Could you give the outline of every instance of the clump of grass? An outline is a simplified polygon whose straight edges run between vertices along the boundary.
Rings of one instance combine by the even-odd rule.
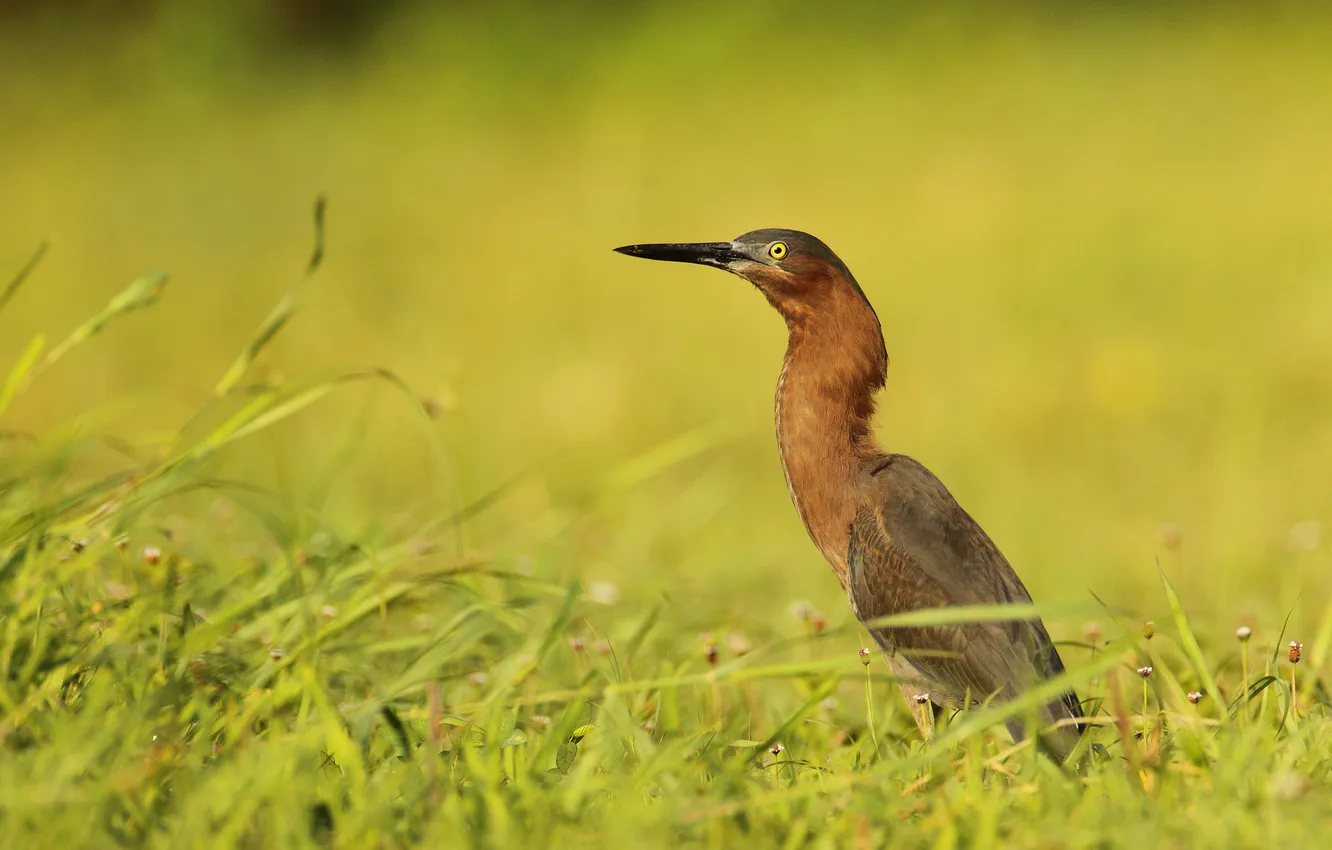
[[[775,625],[767,638],[685,639],[679,610],[585,590],[537,550],[534,569],[441,545],[448,521],[396,534],[353,532],[291,509],[269,492],[213,474],[219,452],[303,411],[350,380],[385,380],[421,408],[402,382],[381,369],[247,386],[251,366],[296,310],[292,295],[264,323],[189,426],[118,470],[92,478],[78,472],[86,442],[55,436],[0,441],[0,803],[9,840],[21,845],[432,846],[554,843],[881,846],[885,844],[1124,845],[1169,842],[1228,846],[1240,834],[1297,847],[1326,833],[1325,809],[1302,801],[1328,792],[1328,705],[1322,672],[1288,644],[1289,685],[1270,674],[1250,684],[1245,632],[1238,676],[1209,653],[1164,572],[1160,580],[1168,623],[1110,636],[1088,629],[1089,651],[1065,650],[1068,672],[1012,702],[961,712],[920,740],[906,706],[876,653],[814,652],[811,647],[855,640],[812,609],[800,609],[798,629]],[[1073,685],[1086,697],[1091,730],[1077,764],[1059,766],[1008,740],[1002,726]],[[8,374],[0,414],[50,364],[128,311],[154,305],[165,277],[139,280],[48,354],[39,335]],[[929,625],[1082,612],[1015,607],[910,612],[884,625]],[[1251,714],[1251,701],[1274,687],[1286,690],[1288,712]],[[1143,685],[1141,712],[1134,717],[1121,688],[1135,670]],[[190,500],[200,492],[243,513],[229,521]],[[892,715],[880,725],[875,694],[891,696]],[[863,687],[865,714],[842,711]],[[28,268],[4,291],[3,308],[30,273]],[[321,234],[308,273],[323,254]]]

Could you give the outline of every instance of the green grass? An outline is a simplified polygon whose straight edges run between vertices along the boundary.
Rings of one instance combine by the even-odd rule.
[[[0,846],[504,845],[1320,846],[1328,828],[1327,666],[1332,647],[1331,345],[1332,29],[1324,12],[1187,8],[1000,15],[981,7],[887,16],[847,3],[812,18],[796,4],[766,3],[580,11],[580,4],[419,14],[390,22],[355,53],[277,60],[183,3],[129,30],[6,27],[0,33],[0,115],[0,230]],[[771,439],[771,397],[783,343],[781,323],[748,287],[721,274],[628,261],[608,249],[634,240],[726,238],[757,226],[795,226],[820,234],[846,259],[881,315],[892,360],[879,437],[934,469],[1005,551],[1033,593],[1096,720],[1090,764],[1079,775],[1011,745],[994,709],[953,718],[923,743],[881,661],[860,662],[867,640],[790,507]],[[307,205],[324,190],[331,200],[323,262],[310,262]],[[1306,643],[1299,666],[1287,662],[1289,640]]]
[[[36,439],[10,433],[0,443],[0,581],[4,596],[0,659],[0,799],[10,846],[394,846],[580,844],[815,846],[1302,846],[1326,834],[1331,748],[1328,692],[1320,675],[1332,640],[1332,619],[1324,621],[1300,665],[1288,662],[1282,634],[1201,648],[1173,586],[1160,576],[1170,623],[1143,625],[1124,612],[1096,611],[1109,630],[1063,649],[1071,672],[1015,702],[952,715],[927,742],[918,737],[879,661],[846,649],[856,634],[826,627],[821,614],[800,611],[755,639],[737,633],[689,635],[681,603],[622,603],[610,589],[562,579],[539,549],[529,560],[481,557],[459,550],[456,516],[395,534],[348,532],[278,493],[211,474],[219,449],[256,436],[358,378],[398,381],[382,371],[277,383],[250,380],[251,365],[292,314],[291,296],[267,320],[186,427],[151,446],[122,446],[118,471],[92,480],[74,470],[105,434],[81,429]],[[1058,767],[997,729],[1070,684],[1079,688],[1094,722],[1077,766]],[[139,280],[43,357],[40,335],[6,380],[4,402],[19,398],[41,371],[133,309],[154,306],[165,278]],[[626,465],[607,488],[633,488],[699,449],[697,438],[666,445]],[[906,614],[900,624],[993,618],[994,612],[965,610]],[[313,272],[322,253],[323,199],[319,200]],[[428,407],[407,391],[402,397],[428,427]]]

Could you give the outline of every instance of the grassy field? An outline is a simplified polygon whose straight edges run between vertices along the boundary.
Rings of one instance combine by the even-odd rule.
[[[570,8],[417,15],[388,23],[352,53],[275,56],[239,48],[236,33],[183,13],[105,36],[53,28],[0,33],[0,304],[0,846],[673,846],[1321,846],[1330,830],[1328,662],[1332,659],[1332,224],[1332,22],[1299,9],[1168,12],[878,15],[841,8],[812,21],[794,5],[742,4],[574,13]],[[881,661],[860,663],[867,640],[790,507],[772,443],[770,402],[783,344],[781,322],[743,282],[687,268],[633,262],[608,250],[627,241],[722,239],[764,225],[816,232],[848,261],[883,319],[891,362],[879,436],[933,468],[1004,549],[1038,600],[1096,724],[1083,770],[1061,770],[1006,737],[1001,708],[958,715],[923,742]],[[311,203],[329,197],[321,264],[309,274]]]

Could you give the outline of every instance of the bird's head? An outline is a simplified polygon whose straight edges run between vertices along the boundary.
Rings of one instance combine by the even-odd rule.
[[[749,232],[727,242],[634,244],[616,248],[618,253],[655,260],[703,264],[723,269],[751,281],[790,322],[795,322],[838,301],[838,296],[853,296],[868,309],[868,301],[846,265],[821,241],[808,233],[784,229],[762,229]]]

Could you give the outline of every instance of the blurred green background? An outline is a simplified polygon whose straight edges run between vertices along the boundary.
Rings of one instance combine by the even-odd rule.
[[[1246,619],[1275,628],[1293,605],[1292,632],[1313,627],[1332,587],[1332,427],[1332,21],[1313,4],[935,4],[919,9],[862,4],[598,2],[516,3],[241,2],[230,4],[1,1],[0,13],[0,279],[49,237],[54,249],[0,320],[0,363],[11,364],[33,333],[64,334],[140,273],[160,267],[173,275],[161,306],[123,321],[61,363],[9,411],[7,431],[90,427],[89,409],[103,409],[117,435],[135,439],[180,427],[301,270],[310,248],[309,206],[320,191],[330,196],[328,255],[295,320],[263,358],[270,375],[349,366],[386,366],[441,406],[442,465],[411,407],[387,390],[353,388],[220,459],[229,475],[270,483],[299,504],[334,467],[338,484],[324,512],[351,531],[438,518],[524,473],[466,527],[466,547],[500,559],[530,558],[543,571],[615,583],[631,598],[667,594],[701,620],[774,617],[802,597],[848,620],[838,589],[790,508],[772,439],[771,398],[785,340],[781,321],[744,282],[712,271],[631,261],[609,250],[630,241],[726,239],[756,227],[787,226],[817,233],[848,262],[881,315],[892,362],[879,425],[883,444],[930,465],[1003,548],[1041,602],[1087,602],[1088,591],[1151,616],[1158,611],[1157,560],[1216,630]],[[646,478],[635,457],[680,456]],[[344,466],[329,467],[349,438],[358,449]]]

